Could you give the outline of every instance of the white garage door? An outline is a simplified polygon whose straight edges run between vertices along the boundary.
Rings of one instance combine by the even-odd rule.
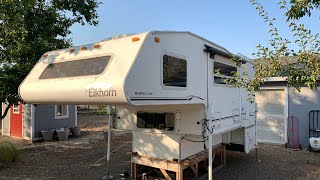
[[[285,135],[286,137],[285,128],[285,112],[284,107],[285,101],[284,90],[261,90],[256,93],[256,103],[258,112],[257,113],[257,138],[258,142],[270,143],[283,144],[285,143]]]

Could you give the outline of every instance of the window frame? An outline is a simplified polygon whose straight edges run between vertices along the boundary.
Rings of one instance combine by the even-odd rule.
[[[112,53],[107,53],[103,54],[99,54],[95,56],[86,56],[79,58],[72,58],[64,60],[61,60],[61,59],[51,62],[50,63],[48,59],[47,61],[49,62],[45,62],[46,60],[41,61],[46,64],[44,68],[43,67],[43,71],[39,73],[38,80],[42,81],[51,80],[57,80],[74,79],[83,79],[90,78],[94,77],[95,78],[99,77],[104,74],[108,69],[114,58],[114,54]],[[102,73],[95,75],[76,76],[69,77],[51,78],[44,79],[40,79],[40,77],[49,64],[60,63],[67,61],[72,61],[83,60],[91,58],[95,58],[106,57],[106,56],[110,56],[109,62],[108,63],[105,68],[102,72]]]
[[[20,103],[16,104],[13,104],[12,109],[13,107],[12,112],[14,114],[20,114]],[[16,106],[18,107],[15,107]],[[16,110],[18,111],[15,111]]]
[[[54,116],[55,114],[55,119],[64,119],[69,118],[69,105],[59,104],[55,104],[55,108],[53,109],[55,109],[54,114],[55,112]],[[61,114],[63,115],[59,115],[57,114],[58,112],[58,106],[63,106],[61,107],[66,106],[67,111],[65,115]],[[63,111],[63,108],[62,109]]]
[[[237,69],[237,73],[239,73],[239,68],[234,64],[229,62],[228,64],[228,62],[224,62],[214,59],[212,61],[212,69],[213,75],[212,82],[215,86],[219,86],[230,87],[230,88],[234,86],[232,86],[227,84],[228,83],[220,84],[215,82],[215,77],[228,78],[234,78],[233,76],[217,75],[216,76],[215,69],[215,65],[214,67],[215,62],[216,62],[229,66],[233,67]]]
[[[187,90],[189,85],[188,80],[189,82],[188,73],[188,60],[185,56],[170,52],[166,51],[165,51],[160,54],[160,81],[162,82],[160,82],[162,89],[169,90],[183,90],[183,91]],[[163,75],[163,58],[165,55],[173,57],[180,59],[182,59],[186,61],[186,87],[172,86],[166,86],[163,82],[164,78],[163,77],[164,73]]]

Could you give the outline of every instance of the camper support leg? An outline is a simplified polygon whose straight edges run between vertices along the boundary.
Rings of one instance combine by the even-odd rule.
[[[110,179],[110,154],[111,138],[111,108],[109,105],[108,110],[109,110],[108,112],[109,116],[108,121],[108,137],[107,152],[107,179]]]
[[[212,138],[213,140],[212,135],[209,131],[209,144],[208,142],[209,146],[209,156],[208,171],[208,179],[211,180],[212,180],[213,172],[212,173],[213,169],[213,165],[212,167],[213,162],[212,153]],[[211,119],[209,122],[209,127],[211,128],[212,126]]]

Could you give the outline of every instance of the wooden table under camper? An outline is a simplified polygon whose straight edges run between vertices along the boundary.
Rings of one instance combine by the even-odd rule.
[[[138,154],[133,154],[131,160],[131,178],[136,180],[139,179],[144,179],[150,175],[147,175],[154,171],[145,172],[141,172],[141,167],[145,166],[154,168],[159,169],[162,174],[167,180],[172,180],[174,176],[176,180],[182,180],[185,176],[185,180],[191,178],[184,175],[184,170],[190,167],[193,172],[193,175],[191,179],[205,179],[208,175],[207,173],[203,174],[199,174],[199,168],[204,168],[208,173],[208,149],[201,152],[191,156],[179,162],[172,161],[155,158],[136,155]],[[224,144],[221,144],[214,147],[213,146],[214,169],[215,171],[221,168],[226,166],[226,149]],[[175,173],[175,175],[170,174],[166,171],[170,171]],[[201,177],[198,176],[201,175]]]

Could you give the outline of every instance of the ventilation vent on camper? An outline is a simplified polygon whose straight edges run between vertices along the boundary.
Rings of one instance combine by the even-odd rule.
[[[98,75],[102,73],[103,73],[111,58],[111,56],[103,56],[105,57],[88,58],[90,59],[75,60],[63,62],[48,64],[48,65],[43,72],[40,77],[40,79],[48,79],[59,78],[72,77],[83,76]]]

